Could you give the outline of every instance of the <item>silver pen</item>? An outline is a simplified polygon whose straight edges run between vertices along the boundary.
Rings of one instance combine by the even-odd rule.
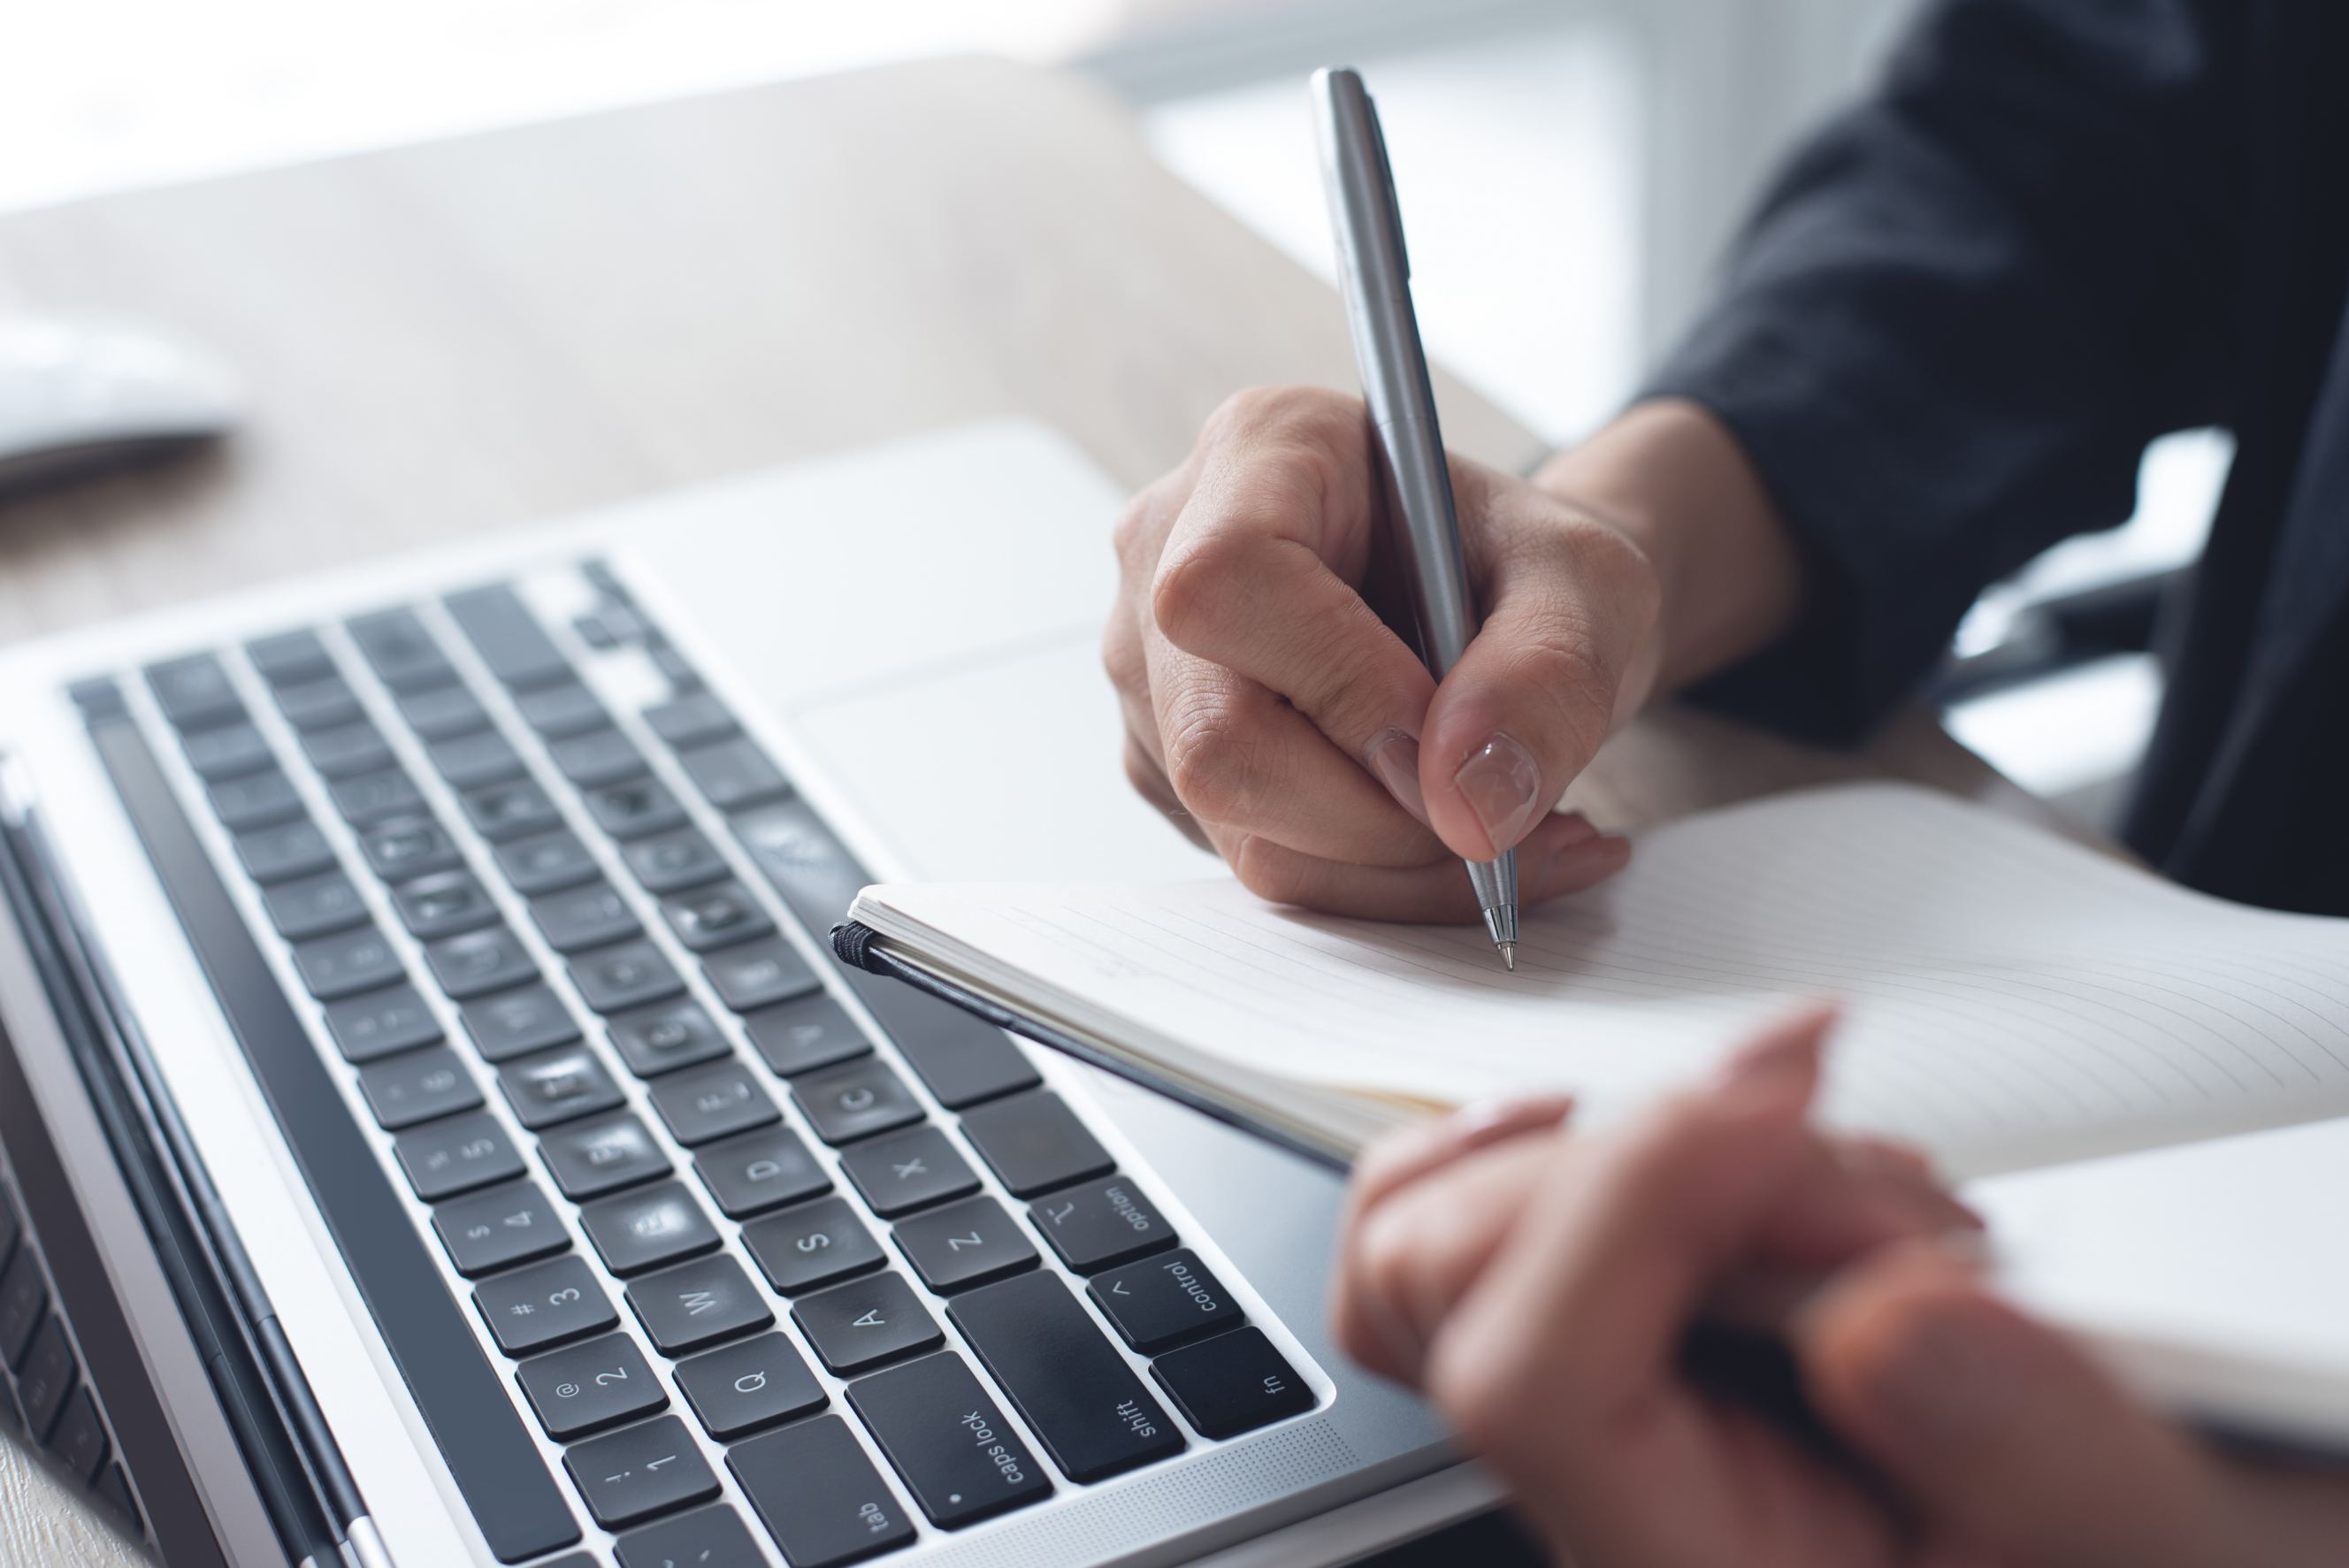
[[[1415,618],[1422,657],[1439,682],[1461,657],[1480,624],[1466,578],[1454,502],[1430,381],[1409,288],[1409,266],[1396,195],[1378,115],[1358,73],[1349,67],[1317,70],[1311,80],[1324,185],[1330,205],[1342,291],[1391,511],[1400,531],[1398,553]],[[1489,933],[1506,966],[1513,971],[1518,937],[1516,856],[1513,849],[1491,862],[1464,862]]]

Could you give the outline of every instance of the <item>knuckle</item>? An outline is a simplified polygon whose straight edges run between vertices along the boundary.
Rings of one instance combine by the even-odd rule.
[[[1498,1346],[1464,1346],[1454,1336],[1439,1336],[1433,1347],[1424,1374],[1425,1391],[1470,1449],[1481,1454],[1505,1456],[1522,1445],[1526,1407],[1536,1402],[1524,1386],[1526,1373],[1519,1357]],[[1547,1409],[1557,1411],[1556,1401],[1541,1401]]]
[[[1234,820],[1245,810],[1254,791],[1251,748],[1237,731],[1235,715],[1222,704],[1205,704],[1179,722],[1165,742],[1166,774],[1177,797],[1186,808],[1206,820],[1220,822]]]
[[[1211,632],[1232,585],[1245,568],[1246,545],[1235,535],[1225,533],[1200,537],[1172,552],[1159,564],[1151,587],[1151,613],[1156,627],[1176,645],[1187,647]]]
[[[1101,645],[1101,658],[1103,671],[1114,687],[1123,692],[1140,693],[1147,687],[1147,666],[1138,634],[1123,615],[1116,615],[1105,626]]]

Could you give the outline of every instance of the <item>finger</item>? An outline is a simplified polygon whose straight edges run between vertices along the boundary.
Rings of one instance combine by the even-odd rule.
[[[1757,1234],[1756,1250],[1761,1259],[1774,1265],[1822,1269],[1837,1267],[1865,1252],[1903,1240],[1982,1231],[1982,1218],[1947,1191],[1916,1177],[1906,1166],[1855,1166],[1837,1145],[1815,1136],[1788,1189]]]
[[[1915,1501],[1931,1536],[1984,1549],[1994,1561],[2027,1568],[2178,1568],[2245,1559],[2229,1549],[2226,1497],[2216,1466],[2199,1449],[2128,1395],[2071,1344],[1984,1294],[1963,1266],[1920,1245],[1859,1265],[1822,1296],[1797,1321],[1795,1344],[1821,1412]]]
[[[1200,849],[1215,853],[1215,847],[1198,822],[1177,799],[1163,773],[1129,734],[1123,751],[1123,768],[1130,785]]]
[[[1348,1192],[1348,1219],[1350,1222],[1398,1190],[1468,1154],[1531,1131],[1553,1130],[1571,1113],[1575,1097],[1566,1093],[1547,1093],[1475,1103],[1447,1115],[1412,1122],[1375,1140],[1355,1162]]]
[[[1270,840],[1207,822],[1207,833],[1245,886],[1268,901],[1342,916],[1423,923],[1469,923],[1482,919],[1475,893],[1460,861],[1444,855],[1422,866],[1398,867],[1356,864],[1299,853]],[[1550,820],[1520,849],[1520,904],[1525,909],[1592,885],[1621,869],[1631,853],[1627,841],[1602,836],[1582,818],[1563,815]]]

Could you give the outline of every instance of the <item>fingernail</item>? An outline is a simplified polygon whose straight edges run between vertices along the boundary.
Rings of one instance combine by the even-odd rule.
[[[1419,778],[1420,751],[1415,738],[1401,730],[1390,728],[1372,739],[1365,753],[1372,770],[1401,805],[1423,824],[1430,821]]]
[[[1932,1313],[1924,1324],[1908,1329],[1890,1364],[1877,1368],[1867,1383],[1871,1398],[1899,1439],[1923,1451],[1952,1449],[1978,1440],[2005,1401],[2002,1364],[1961,1315],[1947,1311]]]
[[[1465,1105],[1450,1117],[1446,1132],[1461,1152],[1486,1147],[1526,1132],[1557,1125],[1569,1114],[1575,1102],[1569,1095],[1549,1094],[1486,1099]]]
[[[1485,831],[1496,852],[1514,847],[1552,803],[1541,799],[1541,779],[1538,766],[1522,746],[1506,734],[1495,733],[1455,772],[1454,784]]]

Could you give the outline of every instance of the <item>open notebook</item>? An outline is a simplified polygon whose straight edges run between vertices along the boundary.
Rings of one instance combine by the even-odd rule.
[[[1610,884],[1530,913],[1515,975],[1501,970],[1481,929],[1383,925],[1268,907],[1230,881],[1114,886],[885,885],[864,890],[843,934],[870,967],[914,967],[967,1004],[1000,1009],[1009,1026],[1106,1062],[1290,1143],[1343,1161],[1380,1130],[1433,1108],[1535,1087],[1575,1089],[1590,1116],[1606,1116],[1704,1069],[1758,1022],[1799,998],[1833,995],[1849,1005],[1831,1053],[1825,1114],[1832,1124],[1903,1138],[1930,1150],[1953,1175],[1982,1175],[2349,1113],[2349,922],[2248,910],[2206,898],[2023,824],[1922,789],[1875,784],[1799,792],[1680,821],[1640,835],[1631,866]]]

